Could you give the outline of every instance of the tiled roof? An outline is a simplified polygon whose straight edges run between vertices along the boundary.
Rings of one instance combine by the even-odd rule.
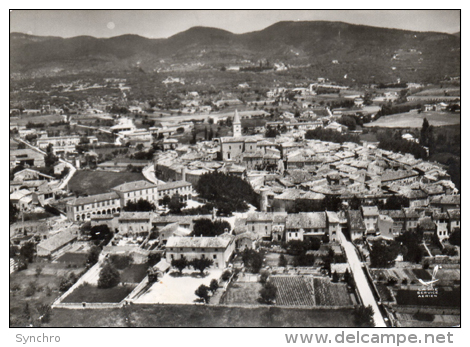
[[[460,209],[455,209],[453,210],[447,210],[448,215],[451,220],[460,220],[461,216]]]
[[[231,238],[219,236],[220,237],[175,237],[173,236],[168,239],[166,246],[166,249],[174,247],[177,248],[218,248],[225,249],[229,245],[233,238],[233,235]]]
[[[189,186],[192,184],[186,181],[173,181],[162,185],[158,185],[158,190],[161,191],[171,189],[179,188]]]
[[[119,219],[119,221],[124,220],[151,220],[156,214],[152,212],[121,212]]]
[[[154,184],[144,180],[139,180],[141,181],[137,181],[125,183],[112,188],[113,190],[121,192],[127,192],[145,189],[149,188],[153,188],[158,187]]]
[[[109,192],[111,193],[106,193],[93,195],[85,197],[81,197],[77,198],[76,199],[71,201],[70,204],[75,206],[77,205],[81,205],[92,204],[90,203],[105,201],[115,199],[119,199],[119,195],[115,192]]]
[[[64,245],[72,241],[77,238],[77,234],[71,230],[65,230],[56,234],[45,240],[41,241],[38,245],[38,247],[42,248],[48,251],[52,252],[60,248]]]
[[[378,207],[376,206],[361,206],[364,218],[365,217],[374,216],[378,216],[379,214]]]
[[[303,213],[293,214],[288,214],[286,221],[286,229],[298,229],[302,228],[306,229],[319,228],[326,228],[326,214],[323,212],[307,212]]]

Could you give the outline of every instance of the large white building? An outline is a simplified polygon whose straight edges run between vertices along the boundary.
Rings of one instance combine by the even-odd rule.
[[[216,237],[181,237],[173,236],[169,238],[166,244],[166,259],[169,264],[172,259],[178,259],[184,257],[189,260],[196,258],[208,258],[214,261],[213,266],[215,268],[225,268],[229,260],[235,249],[234,236],[226,233]]]

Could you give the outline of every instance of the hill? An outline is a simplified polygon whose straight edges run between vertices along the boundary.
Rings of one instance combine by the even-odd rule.
[[[164,70],[175,64],[217,67],[249,61],[257,65],[258,61],[281,62],[294,66],[312,66],[326,73],[333,71],[338,77],[348,73],[353,78],[370,81],[376,79],[392,81],[400,77],[410,76],[409,80],[428,82],[460,74],[460,39],[456,35],[432,32],[419,32],[355,25],[339,22],[314,21],[310,22],[280,22],[259,31],[242,34],[236,34],[220,29],[204,27],[195,27],[165,39],[150,39],[135,35],[126,35],[110,38],[97,38],[86,36],[67,38],[34,36],[18,33],[10,33],[10,72],[29,75],[67,74],[85,71],[126,71],[137,66],[146,71]],[[333,59],[339,62],[332,67]]]

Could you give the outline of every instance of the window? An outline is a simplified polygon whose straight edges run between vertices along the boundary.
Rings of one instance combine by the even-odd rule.
[[[200,257],[204,259],[205,258],[205,254],[201,254],[203,255]]]
[[[295,237],[299,236],[298,235],[297,231],[295,234]]]
[[[180,251],[183,251],[183,248],[180,248]]]
[[[218,250],[218,248],[215,248],[215,252],[219,251]]]
[[[192,248],[193,253],[195,250],[196,252],[195,248]]]
[[[181,254],[181,258],[184,258],[184,256],[185,255]]]
[[[229,150],[231,150],[231,146],[229,146]]]
[[[213,259],[216,259],[217,257],[217,255],[215,253],[213,256]]]
[[[171,259],[174,259],[174,255],[172,254],[170,255]]]

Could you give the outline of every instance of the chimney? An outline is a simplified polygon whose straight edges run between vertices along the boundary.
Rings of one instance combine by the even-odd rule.
[[[186,167],[183,167],[182,170],[182,181],[186,181]]]

